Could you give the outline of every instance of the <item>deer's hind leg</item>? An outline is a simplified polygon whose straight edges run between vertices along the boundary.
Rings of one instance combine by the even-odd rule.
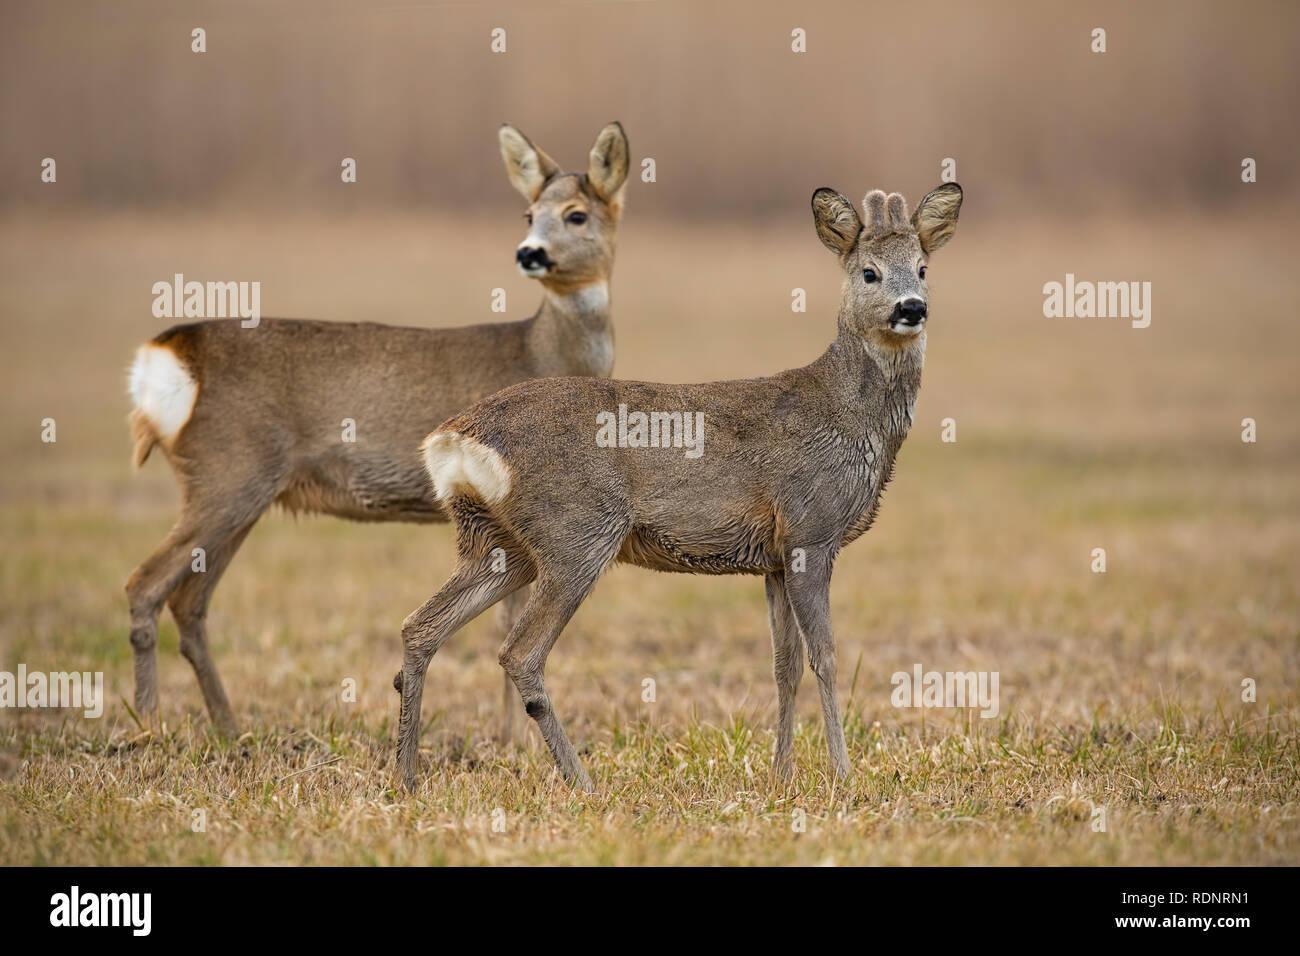
[[[148,558],[133,571],[125,586],[130,613],[130,640],[134,657],[135,691],[135,708],[139,718],[149,724],[157,723],[158,709],[156,645],[158,618],[163,604],[184,578],[191,573],[192,549],[196,546],[198,530],[194,517],[183,513],[170,533]]]
[[[422,694],[427,670],[433,656],[458,629],[495,603],[528,584],[536,574],[532,561],[513,539],[477,514],[467,519],[457,516],[460,557],[452,576],[432,598],[405,619],[402,629],[404,651],[403,666],[394,679],[394,686],[400,696],[397,765],[402,781],[408,790],[415,791]]]
[[[595,788],[555,713],[543,676],[546,660],[561,632],[618,552],[627,531],[626,527],[601,527],[592,535],[567,535],[560,529],[561,538],[541,544],[532,541],[538,574],[531,596],[500,652],[498,660],[517,688],[528,716],[535,720],[559,768],[571,785],[588,792]]]
[[[207,650],[204,621],[211,592],[251,526],[269,506],[275,495],[273,479],[266,477],[204,475],[200,478],[181,475],[183,504],[181,515],[164,541],[130,576],[126,584],[131,623],[130,640],[134,655],[136,712],[142,720],[157,723],[158,709],[156,645],[158,616],[164,603],[170,602],[180,631],[182,651],[195,667],[213,722],[233,724],[228,703]]]
[[[513,682],[508,673],[503,672],[501,741],[505,745],[510,745],[518,739],[518,719],[521,709]],[[528,587],[524,586],[508,595],[496,607],[496,626],[504,644],[527,602],[530,593]]]
[[[224,542],[206,551],[206,571],[186,576],[172,593],[167,603],[179,630],[181,654],[190,662],[199,683],[210,718],[216,727],[226,733],[235,733],[237,726],[223,684],[209,650],[206,627],[206,618],[212,593],[231,560],[253,527],[255,520],[248,523]]]

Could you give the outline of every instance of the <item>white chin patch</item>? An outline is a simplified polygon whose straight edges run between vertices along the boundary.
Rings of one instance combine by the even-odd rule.
[[[898,324],[891,323],[890,327],[893,332],[900,335],[909,336],[913,336],[918,334],[924,330],[924,323],[919,323],[915,325],[910,325],[898,323]]]
[[[548,271],[546,267],[538,265],[522,266],[518,267],[522,275],[532,278],[538,278],[545,275]]]

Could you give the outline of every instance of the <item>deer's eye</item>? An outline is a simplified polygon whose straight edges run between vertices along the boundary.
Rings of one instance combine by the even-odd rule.
[[[927,267],[923,265],[919,268],[919,276],[922,280],[926,277],[927,271]]]
[[[574,225],[580,225],[586,222],[588,217],[585,213],[576,211],[567,215],[565,221]]]
[[[531,212],[523,214],[528,226],[532,226],[533,222],[533,216]]]
[[[868,268],[863,271],[863,281],[869,284],[879,281],[879,276],[875,270],[870,268]]]

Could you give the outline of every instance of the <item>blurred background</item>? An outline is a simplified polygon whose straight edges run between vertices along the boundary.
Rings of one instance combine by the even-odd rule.
[[[1000,669],[1005,711],[1062,724],[1110,710],[1149,717],[1153,700],[1176,699],[1202,717],[1236,701],[1242,674],[1265,675],[1259,698],[1294,719],[1300,664],[1297,305],[1295,289],[1300,9],[1293,2],[999,3],[383,2],[10,2],[0,5],[0,479],[0,662],[107,670],[112,702],[131,689],[123,580],[171,526],[178,495],[161,455],[131,474],[124,372],[137,344],[172,324],[151,316],[152,283],[172,277],[261,281],[263,314],[430,325],[493,321],[491,289],[507,289],[507,319],[531,315],[541,293],[512,266],[525,206],[503,174],[495,131],[509,120],[568,169],[581,169],[599,127],[618,118],[631,139],[632,169],[613,285],[617,377],[685,381],[761,375],[813,360],[833,338],[841,272],[815,237],[807,200],[824,184],[857,200],[871,188],[904,191],[913,207],[952,158],[966,197],[955,239],[931,263],[932,319],[918,412],[875,530],[843,555],[832,592],[845,685],[861,661],[854,694],[863,720],[912,725],[923,717],[888,707],[889,674],[913,666]],[[361,674],[360,712],[375,725],[390,717],[400,621],[442,582],[453,552],[449,530],[271,516],[260,522],[216,594],[210,619],[213,648],[238,714],[290,727],[337,710],[338,674]],[[761,588],[755,580],[684,578],[616,568],[578,615],[550,660],[572,735],[601,735],[611,714],[643,720],[639,681],[649,672],[665,687],[652,718],[668,727],[747,711],[767,728],[775,710]],[[440,701],[433,742],[491,730],[500,691],[491,628],[482,619],[440,655],[429,676]],[[1043,284],[1078,280],[1151,282],[1151,321],[1044,318]],[[164,709],[199,715],[202,699],[165,618],[160,660]],[[805,682],[800,713],[816,722],[816,696]],[[1108,549],[1108,573],[1090,572],[1094,547]],[[357,159],[357,183],[340,182],[342,158]],[[42,158],[57,159],[57,183],[40,181]],[[791,312],[792,289],[807,290],[808,312]],[[491,53],[490,30],[505,29],[507,52]],[[40,442],[44,418],[57,420],[57,443]],[[190,52],[193,28],[206,29],[206,53]],[[806,30],[807,53],[791,52],[793,29]],[[957,442],[941,442],[941,421],[955,419]],[[1245,157],[1257,161],[1258,182],[1241,181]],[[1246,417],[1257,421],[1258,442],[1241,442]],[[1096,27],[1106,29],[1106,53],[1090,52]],[[656,182],[639,179],[644,158],[655,159]]]
[[[984,216],[1043,213],[1066,220],[1104,210],[1237,207],[1257,193],[1273,204],[1295,189],[1285,170],[1299,145],[1293,92],[1300,86],[1295,5],[1289,2],[1015,3],[863,3],[515,2],[260,2],[253,0],[184,5],[128,0],[121,2],[6,3],[0,17],[0,78],[4,91],[1,203],[10,209],[46,212],[55,206],[377,212],[391,209],[492,216],[513,207],[501,181],[492,130],[509,120],[570,157],[608,117],[622,119],[638,157],[655,157],[660,181],[636,200],[641,218],[756,218],[804,212],[811,187],[828,181],[858,192],[881,181],[912,191],[930,185],[942,157],[952,157]],[[34,152],[57,157],[64,174],[53,191],[28,174]],[[1247,192],[1233,186],[1243,154],[1258,159],[1266,186]],[[340,157],[358,158],[359,188],[339,189]],[[1090,53],[1092,28],[1107,30],[1106,54]],[[190,31],[207,30],[207,53],[191,53]],[[807,53],[791,53],[791,30],[805,29]],[[505,29],[507,52],[490,52],[489,33]]]

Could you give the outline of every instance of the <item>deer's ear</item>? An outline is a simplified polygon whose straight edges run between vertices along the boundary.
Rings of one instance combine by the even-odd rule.
[[[560,167],[546,154],[530,142],[520,131],[507,124],[499,130],[499,142],[508,177],[515,189],[531,203],[537,200],[548,180],[561,173]]]
[[[817,234],[825,246],[842,258],[850,252],[856,243],[862,225],[852,203],[841,194],[827,187],[821,187],[814,192],[811,203]]]
[[[619,122],[612,122],[601,130],[589,154],[588,180],[599,197],[612,205],[617,205],[621,197],[620,193],[626,181],[629,164],[629,148],[627,138]]]
[[[942,184],[927,195],[918,206],[912,218],[922,249],[927,255],[943,246],[954,233],[963,197],[962,189],[956,182]]]

